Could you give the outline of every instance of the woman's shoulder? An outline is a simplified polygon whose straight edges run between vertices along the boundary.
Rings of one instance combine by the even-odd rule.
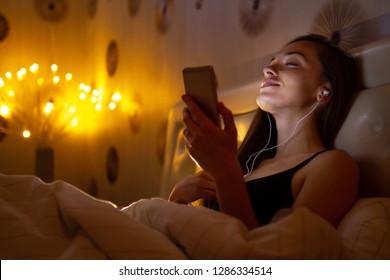
[[[326,149],[328,150],[324,150],[318,157],[326,160],[338,160],[336,159],[348,161],[355,162],[354,158],[347,152],[345,150],[341,149]]]
[[[330,149],[326,150],[317,156],[313,162],[313,168],[321,167],[325,168],[327,172],[328,171],[334,170],[338,172],[344,172],[350,170],[353,172],[358,172],[358,167],[357,163],[353,157],[349,153],[344,150],[340,149]]]

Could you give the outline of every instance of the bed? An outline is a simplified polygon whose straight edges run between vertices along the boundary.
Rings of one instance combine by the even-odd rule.
[[[337,147],[345,149],[356,159],[361,169],[361,196],[343,219],[338,228],[334,228],[321,218],[304,208],[298,208],[269,224],[249,231],[239,220],[219,212],[204,208],[172,203],[166,200],[175,182],[196,171],[196,167],[185,151],[182,135],[183,125],[181,119],[182,103],[174,104],[169,116],[161,192],[159,197],[139,200],[122,209],[110,202],[92,197],[66,182],[43,183],[37,176],[0,174],[0,259],[7,259],[390,259],[390,138],[389,127],[390,73],[389,68],[390,38],[386,38],[353,50],[360,65],[362,80],[361,88],[336,140]],[[245,133],[256,105],[254,101],[258,87],[257,80],[219,92],[219,99],[233,110],[241,140]]]

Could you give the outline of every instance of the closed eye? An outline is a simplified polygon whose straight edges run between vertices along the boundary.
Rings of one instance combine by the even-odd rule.
[[[286,66],[291,67],[297,67],[300,65],[298,63],[292,62],[289,62],[285,63]]]

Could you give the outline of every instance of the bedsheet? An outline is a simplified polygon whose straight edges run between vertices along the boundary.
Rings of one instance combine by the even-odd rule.
[[[77,188],[63,181],[58,181],[48,184],[33,176],[9,176],[0,174],[0,259],[7,259],[334,259],[339,257],[341,248],[340,238],[336,230],[318,216],[303,208],[299,208],[268,225],[249,231],[242,222],[225,214],[204,208],[175,204],[159,198],[143,199],[133,203],[127,207],[120,209],[111,202],[97,199],[83,192]]]
[[[10,176],[0,175],[0,259],[160,259],[182,259],[186,256],[163,235],[146,227],[123,213],[112,203],[94,198],[65,182],[59,181],[49,184],[44,183],[38,178],[31,176]]]

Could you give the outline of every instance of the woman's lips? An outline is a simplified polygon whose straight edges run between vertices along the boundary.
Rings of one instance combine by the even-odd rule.
[[[279,82],[273,79],[266,79],[262,82],[261,87],[262,88],[269,87],[278,86],[280,85]]]

